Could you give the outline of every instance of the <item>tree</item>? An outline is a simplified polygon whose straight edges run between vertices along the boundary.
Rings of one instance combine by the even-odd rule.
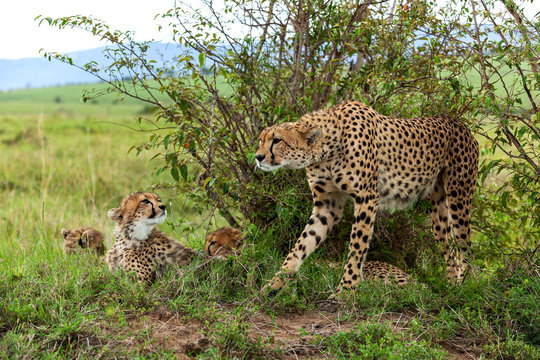
[[[39,19],[59,28],[83,28],[108,43],[105,54],[110,64],[76,64],[66,55],[49,52],[44,55],[81,68],[109,84],[108,91],[135,98],[154,106],[152,123],[155,131],[147,144],[135,147],[138,153],[146,149],[159,149],[161,162],[155,172],[170,172],[179,191],[187,192],[199,202],[218,207],[230,224],[235,225],[239,218],[229,209],[238,209],[245,219],[259,225],[270,226],[275,218],[284,233],[299,231],[297,219],[308,212],[310,198],[303,174],[299,172],[260,173],[255,171],[253,158],[259,132],[272,123],[295,120],[304,113],[349,99],[363,100],[383,114],[395,116],[419,116],[443,113],[466,118],[477,133],[487,137],[492,151],[499,147],[508,157],[485,160],[481,170],[481,189],[492,172],[504,174],[501,190],[493,195],[482,190],[476,204],[480,209],[474,225],[489,238],[507,233],[507,229],[485,217],[495,213],[517,215],[524,225],[523,234],[536,234],[540,213],[538,206],[538,137],[540,116],[537,103],[540,80],[536,63],[539,57],[538,26],[524,17],[522,10],[511,1],[504,2],[504,13],[497,14],[491,9],[497,2],[489,0],[452,1],[440,9],[435,1],[344,1],[226,1],[220,10],[209,0],[202,9],[194,9],[187,3],[182,3],[161,16],[169,20],[174,40],[186,48],[172,67],[160,67],[147,59],[150,42],[135,42],[131,32],[112,31],[106,24],[85,16]],[[87,92],[84,100],[96,98],[100,93]],[[517,202],[519,195],[526,200]],[[510,70],[516,77],[506,75]]]

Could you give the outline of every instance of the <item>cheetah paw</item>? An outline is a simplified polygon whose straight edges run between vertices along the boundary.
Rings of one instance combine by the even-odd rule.
[[[286,280],[292,276],[293,275],[289,273],[279,272],[279,273],[275,275],[269,283],[264,286],[262,290],[264,293],[268,293],[270,295],[274,295],[285,286]]]

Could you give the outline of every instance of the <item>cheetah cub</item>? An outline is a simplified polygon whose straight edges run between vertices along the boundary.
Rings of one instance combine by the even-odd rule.
[[[401,269],[385,262],[377,261],[365,261],[363,269],[363,273],[364,279],[374,281],[381,281],[386,284],[396,284],[402,286],[406,284],[411,282],[410,275],[409,275]]]
[[[61,233],[64,239],[63,250],[65,254],[72,254],[82,249],[89,249],[95,251],[100,256],[104,255],[105,249],[103,235],[98,231],[90,227],[82,227],[75,230],[61,229]]]
[[[214,256],[220,258],[224,258],[228,255],[236,252],[238,248],[242,246],[243,242],[242,232],[238,229],[227,227],[223,227],[211,233],[206,237],[205,250],[209,256]]]
[[[195,252],[169,237],[164,233],[158,230],[156,226],[164,222],[167,215],[166,207],[155,193],[134,192],[125,197],[121,202],[120,206],[109,210],[108,217],[116,223],[115,232],[115,245],[106,253],[106,261],[111,271],[121,268],[125,271],[134,271],[140,283],[151,283],[155,280],[156,272],[161,270],[165,265],[186,265],[190,263]]]
[[[242,232],[238,229],[227,227],[223,227],[209,234],[206,238],[205,248],[207,255],[224,259],[227,255],[238,252],[243,243]],[[395,284],[402,286],[411,282],[410,276],[400,268],[385,262],[377,261],[366,261],[364,265],[363,273],[365,280],[372,281],[382,282],[386,284]]]

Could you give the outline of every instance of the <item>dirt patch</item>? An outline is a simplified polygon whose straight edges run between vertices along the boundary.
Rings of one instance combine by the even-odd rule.
[[[251,325],[247,335],[255,342],[260,341],[264,342],[266,349],[273,350],[279,349],[283,354],[283,358],[310,358],[325,357],[317,345],[320,339],[333,335],[339,332],[348,332],[360,322],[367,320],[363,318],[349,318],[343,321],[339,312],[323,313],[308,312],[300,313],[285,313],[273,316],[260,312],[248,315]],[[167,310],[164,306],[146,313],[141,317],[135,317],[128,319],[129,325],[132,329],[147,332],[151,344],[170,351],[179,358],[186,359],[203,351],[211,346],[211,342],[203,330],[207,327],[202,322],[195,320],[185,320],[180,315]],[[412,319],[412,315],[388,313],[375,319],[370,317],[370,321],[389,322],[398,331],[402,331]],[[234,318],[234,306],[220,306],[219,310],[224,316],[223,323]]]
[[[415,316],[414,312],[406,313],[388,313],[375,317],[360,317],[343,319],[341,311],[325,312],[284,313],[274,316],[260,312],[250,313],[244,321],[252,323],[247,335],[254,343],[260,341],[264,343],[264,348],[270,351],[279,349],[283,359],[296,358],[327,358],[318,344],[322,339],[340,332],[349,332],[358,324],[366,321],[390,324],[394,332],[406,332]],[[170,311],[163,306],[148,312],[141,316],[134,316],[127,319],[129,328],[139,335],[127,339],[125,344],[118,344],[128,347],[140,346],[143,342],[145,348],[150,351],[162,349],[170,352],[179,359],[190,359],[214,345],[208,335],[209,327],[201,321],[191,319],[187,320],[177,313]],[[453,339],[440,344],[449,354],[449,359],[460,360],[480,358],[478,352],[474,350],[474,345],[458,339]],[[235,306],[231,305],[222,305],[215,309],[223,315],[221,323],[233,322]],[[274,359],[276,353],[271,353]]]
[[[318,339],[333,335],[338,332],[345,332],[350,330],[356,325],[357,321],[340,321],[336,318],[336,314],[306,312],[301,314],[293,313],[287,314],[283,314],[273,317],[269,315],[260,313],[252,317],[252,325],[249,332],[249,336],[254,339],[266,338],[271,340],[270,348],[281,349],[287,355],[293,357],[306,357],[322,356],[319,348],[316,344]]]
[[[180,359],[189,359],[193,356],[203,351],[210,345],[210,341],[202,331],[204,328],[204,323],[194,320],[186,321],[177,314],[170,311],[164,307],[160,307],[155,310],[147,312],[141,317],[135,317],[127,319],[131,328],[135,330],[143,330],[147,333],[149,342],[146,345],[151,349],[152,345],[170,351],[174,356]]]
[[[472,344],[470,340],[457,338],[450,340],[440,343],[440,344],[449,354],[449,359],[454,360],[472,360],[480,358],[481,354],[476,346],[476,344]]]
[[[260,340],[264,342],[267,349],[281,350],[284,354],[284,358],[296,357],[300,358],[321,356],[320,352],[316,345],[315,338],[329,336],[341,331],[348,331],[356,325],[356,321],[339,322],[335,314],[329,314],[307,312],[302,314],[292,313],[281,314],[277,316],[272,316],[259,312],[249,316],[249,322],[252,324],[248,332],[248,337],[255,342]],[[132,329],[145,330],[154,344],[164,349],[172,351],[174,355],[181,359],[186,359],[205,350],[212,344],[203,331],[205,325],[199,321],[182,319],[179,315],[169,311],[164,306],[146,313],[141,317],[128,320]],[[221,309],[225,322],[234,318],[232,307],[226,306]]]

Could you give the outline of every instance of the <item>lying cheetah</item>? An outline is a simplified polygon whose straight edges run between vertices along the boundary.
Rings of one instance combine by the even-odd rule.
[[[233,228],[224,227],[208,235],[206,239],[205,249],[208,255],[223,258],[234,252],[238,252],[242,244],[241,231]],[[410,282],[410,276],[402,270],[397,267],[381,261],[366,261],[363,268],[363,272],[365,279],[373,281],[381,281],[386,284],[396,284],[400,286],[404,285]]]
[[[115,245],[106,253],[106,261],[111,271],[121,268],[126,271],[135,271],[139,282],[152,283],[155,279],[156,271],[169,264],[184,265],[189,264],[195,252],[176,241],[168,237],[162,232],[157,229],[157,225],[163,223],[167,215],[166,208],[156,194],[150,193],[136,192],[125,197],[121,202],[120,206],[109,210],[108,217],[116,222],[115,233]]]
[[[458,120],[447,116],[407,119],[390,118],[382,115],[362,103],[350,101],[340,104],[326,110],[316,111],[303,116],[295,123],[284,123],[265,128],[260,135],[259,146],[255,156],[258,167],[268,172],[283,167],[296,169],[305,168],[312,193],[314,207],[309,221],[296,244],[283,263],[282,269],[268,286],[276,290],[283,286],[283,275],[289,276],[297,272],[302,263],[326,238],[329,230],[341,219],[345,198],[354,198],[354,217],[345,272],[338,289],[349,288],[354,289],[356,284],[363,279],[363,268],[373,229],[377,209],[405,208],[419,199],[427,198],[432,205],[431,214],[433,235],[442,245],[447,264],[448,277],[452,280],[462,280],[472,254],[470,248],[470,210],[478,169],[478,144],[467,127]]]
[[[242,245],[243,241],[242,236],[242,232],[238,229],[227,227],[223,227],[211,233],[206,237],[205,250],[209,256],[224,257],[235,252]]]
[[[386,284],[396,284],[402,286],[410,282],[410,276],[398,267],[392,265],[385,262],[377,261],[365,261],[362,269],[362,273],[365,280],[377,281],[381,281]]]
[[[65,254],[71,254],[76,252],[80,249],[89,249],[95,251],[100,256],[105,253],[105,249],[103,235],[98,231],[90,227],[82,227],[75,230],[61,229],[61,233],[64,239],[63,250]]]

